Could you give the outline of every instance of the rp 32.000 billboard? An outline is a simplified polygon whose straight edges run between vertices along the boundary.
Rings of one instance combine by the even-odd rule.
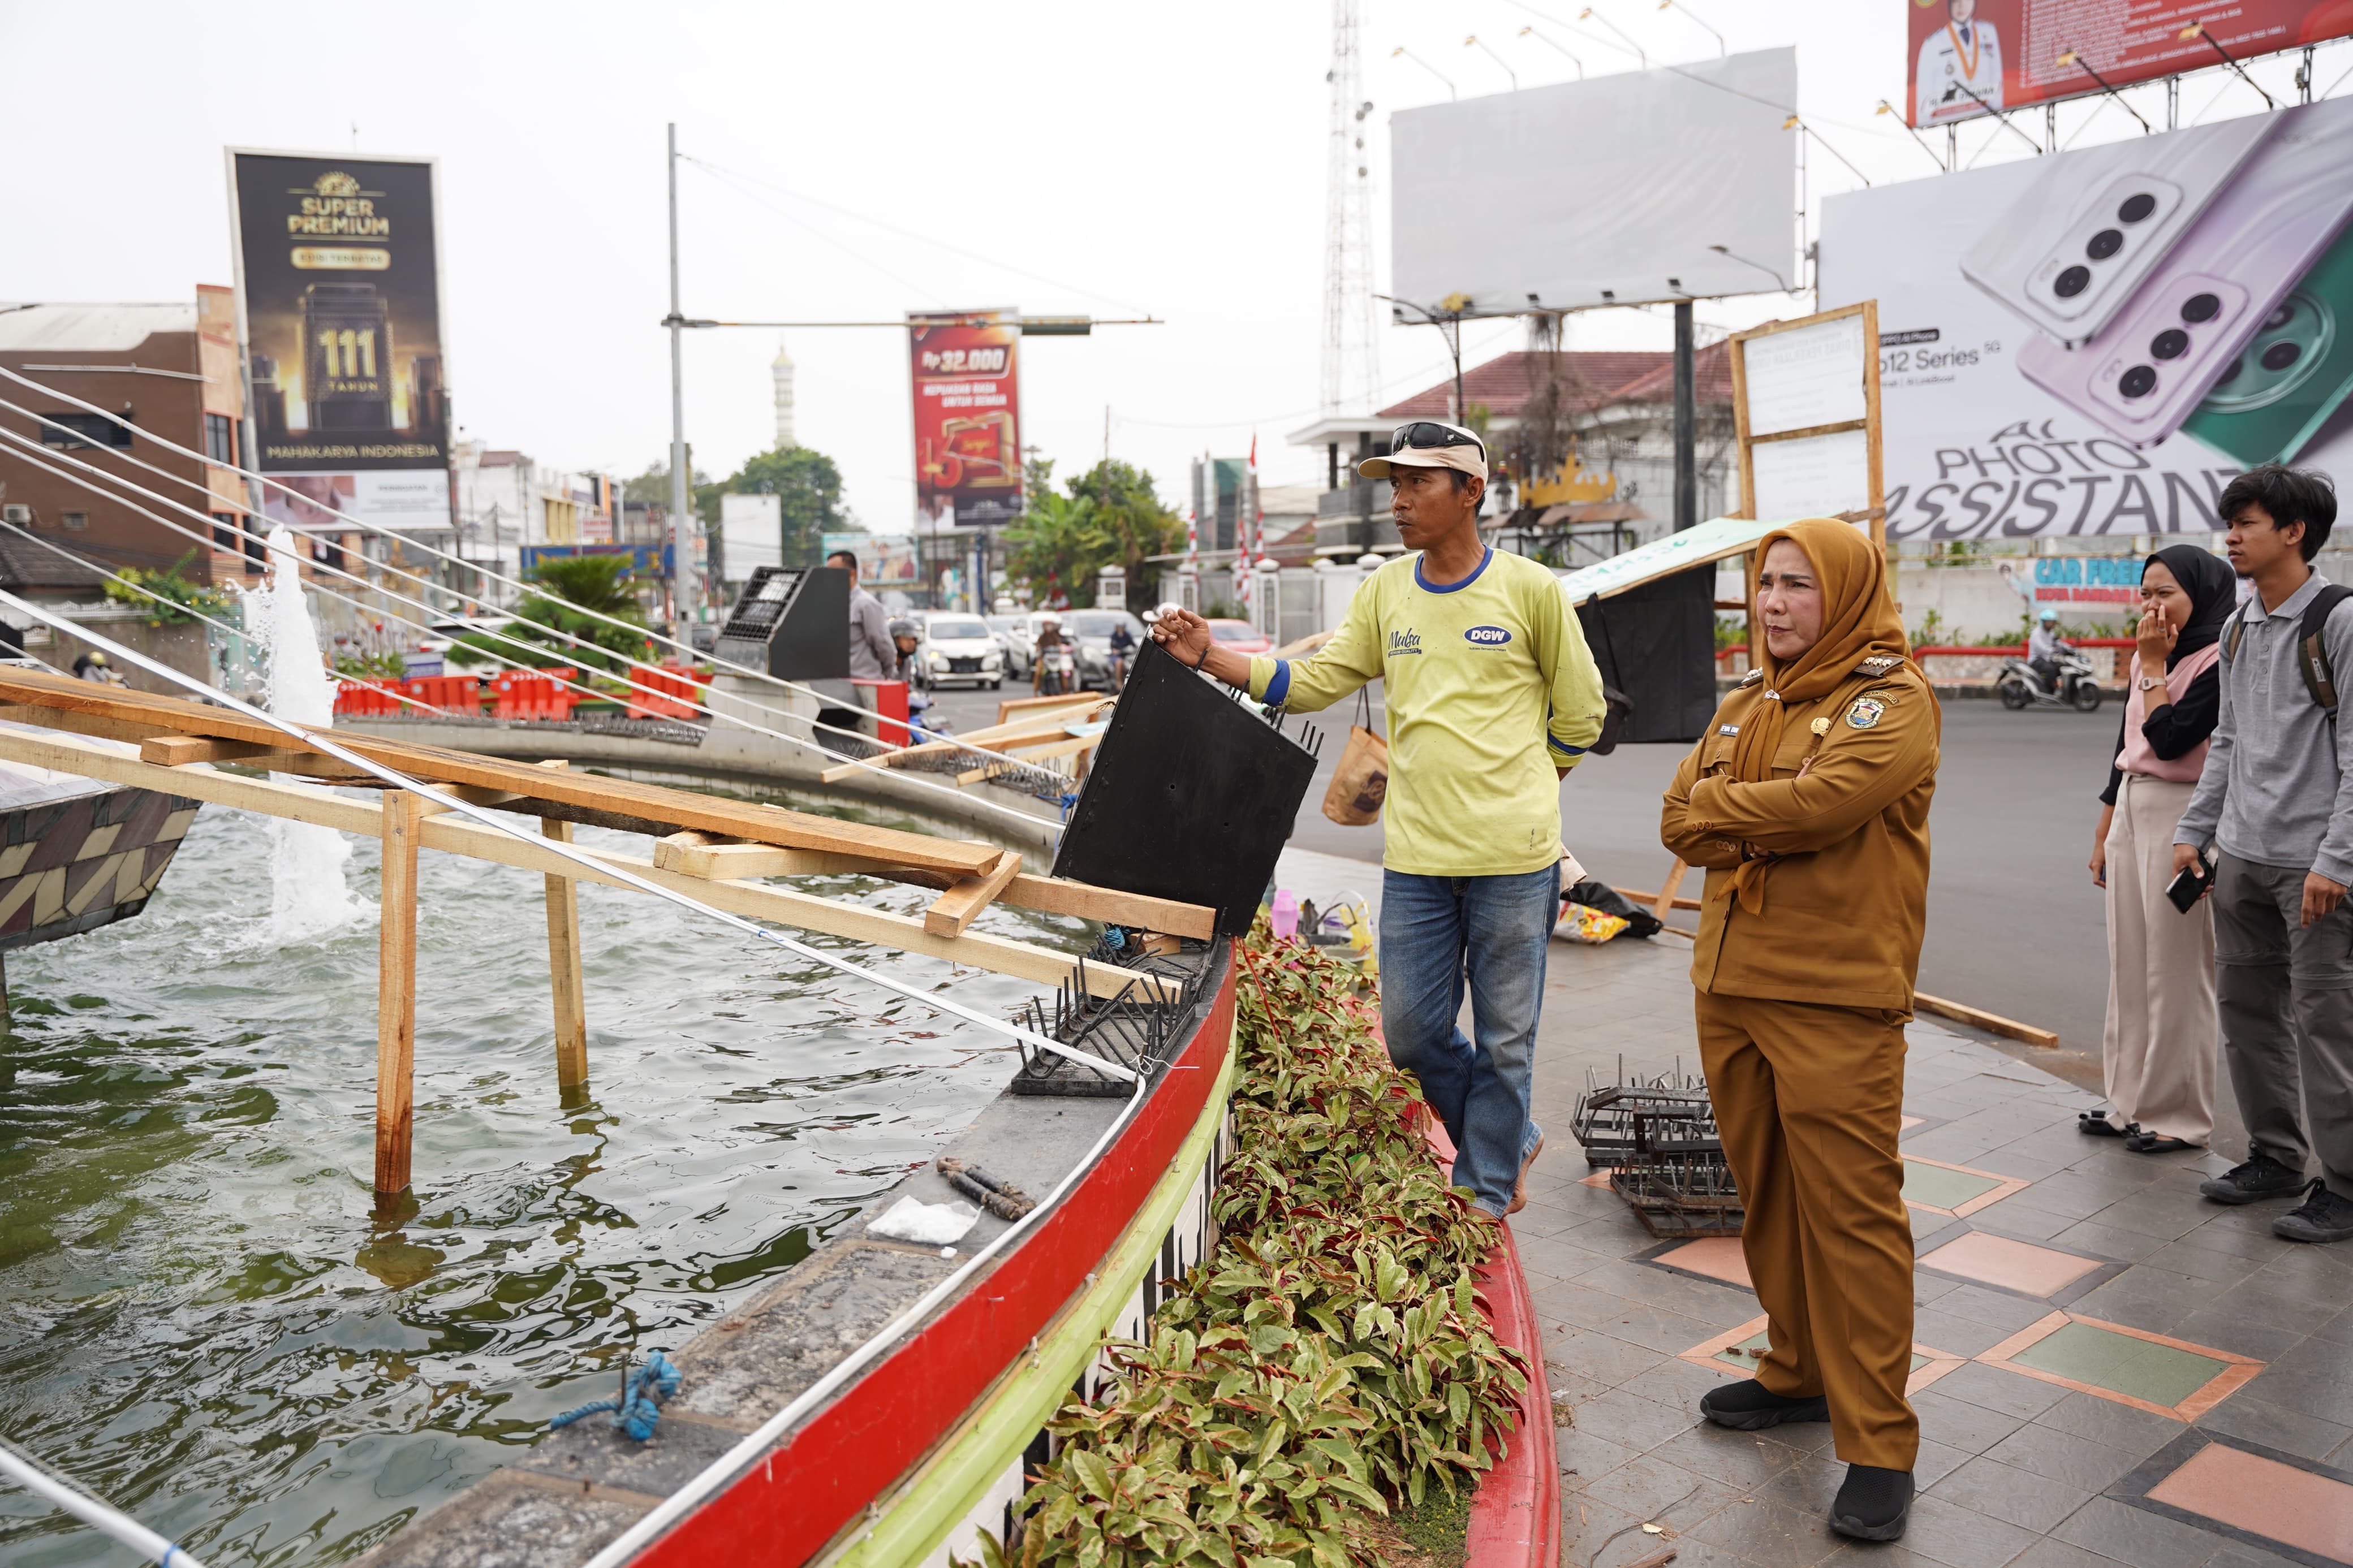
[[[1006,310],[910,313],[909,323],[918,507],[933,518],[952,510],[955,522],[992,524],[1010,521],[1022,511],[1022,466],[1018,430],[1018,313]]]
[[[2221,64],[2336,37],[2353,32],[2353,4],[2346,0],[2237,0],[2207,7],[2133,0],[1893,0],[1906,9],[1910,123],[1922,126],[2088,93]]]
[[[240,327],[248,356],[258,467],[269,473],[330,473],[448,468],[448,411],[439,299],[435,165],[432,161],[231,150],[229,163]]]
[[[2263,460],[2291,462],[2353,477],[2353,99],[2332,100],[2060,154],[1849,193],[1824,205],[1819,294],[1823,307],[1877,299],[1888,537],[1895,540],[2176,533],[2219,528],[2212,503],[2233,475]]]

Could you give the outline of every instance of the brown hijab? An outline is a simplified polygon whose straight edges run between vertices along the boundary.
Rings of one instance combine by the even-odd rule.
[[[1909,657],[1908,638],[1888,592],[1884,559],[1862,529],[1831,518],[1800,521],[1765,535],[1757,548],[1759,562],[1775,542],[1787,539],[1802,550],[1817,574],[1824,605],[1820,639],[1794,660],[1784,664],[1765,648],[1761,632],[1751,636],[1752,657],[1763,673],[1761,699],[1743,721],[1733,754],[1731,776],[1741,782],[1768,781],[1784,731],[1788,703],[1819,700],[1848,679],[1864,658],[1876,655]],[[1749,914],[1762,913],[1766,860],[1745,861],[1730,882]]]

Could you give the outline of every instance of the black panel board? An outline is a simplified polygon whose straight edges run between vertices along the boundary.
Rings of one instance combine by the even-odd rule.
[[[1607,684],[1626,695],[1633,706],[1621,742],[1692,742],[1704,732],[1716,709],[1714,600],[1716,568],[1712,563],[1658,579],[1619,595],[1580,605],[1577,610],[1586,637]]]
[[[723,626],[715,651],[719,658],[765,668],[773,676],[792,679],[846,679],[849,675],[849,574],[832,566],[806,569],[765,567],[756,568]]]
[[[1149,640],[1141,648],[1060,840],[1052,874],[1123,890],[1215,907],[1219,934],[1239,935],[1248,931],[1315,769],[1313,754]]]

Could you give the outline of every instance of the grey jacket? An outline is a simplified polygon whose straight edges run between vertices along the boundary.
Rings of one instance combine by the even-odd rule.
[[[888,631],[888,614],[875,596],[860,587],[852,590],[849,606],[849,671],[851,678],[892,679],[895,674],[899,652]]]
[[[2220,716],[2199,784],[2176,829],[2175,843],[2203,847],[2209,840],[2240,859],[2274,867],[2313,870],[2334,881],[2353,886],[2353,710],[2335,724],[2313,699],[2296,666],[2296,636],[2304,608],[2328,581],[2317,572],[2274,610],[2265,613],[2260,596],[2251,596],[2222,633]],[[2332,612],[2320,635],[2341,690],[2353,689],[2353,599]],[[2242,626],[2235,658],[2229,649],[2234,628]]]

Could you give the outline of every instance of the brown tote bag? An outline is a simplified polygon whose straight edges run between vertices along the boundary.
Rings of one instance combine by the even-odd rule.
[[[1360,690],[1359,722],[1353,725],[1321,808],[1328,818],[1343,826],[1366,826],[1378,821],[1388,779],[1388,749],[1383,737],[1370,728],[1371,718],[1368,695]]]

